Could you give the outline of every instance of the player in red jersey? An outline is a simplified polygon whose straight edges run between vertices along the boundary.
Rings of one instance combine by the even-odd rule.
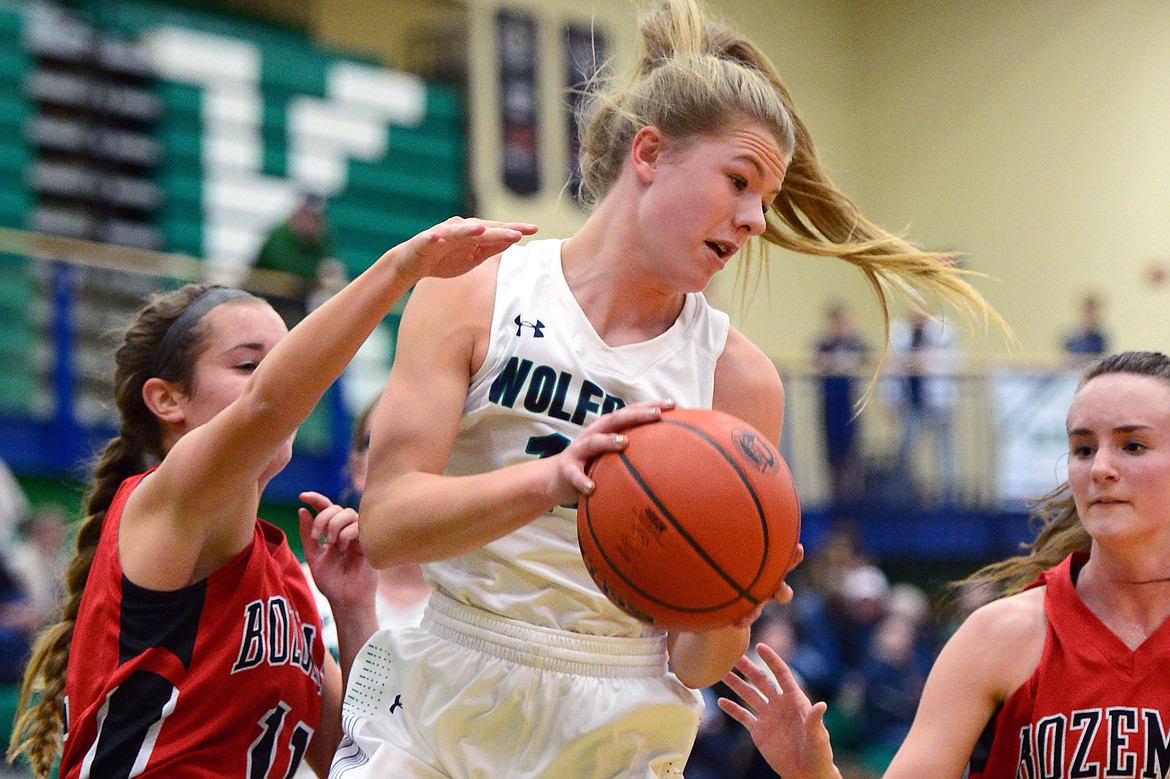
[[[423,276],[456,276],[535,231],[535,226],[453,218],[388,251],[364,273],[289,332],[270,305],[242,291],[195,284],[158,297],[129,325],[116,356],[115,393],[123,425],[97,462],[76,554],[68,571],[62,621],[42,634],[28,667],[9,759],[27,753],[36,776],[48,776],[66,733],[59,775],[65,779],[89,777],[286,777],[303,758],[323,776],[340,738],[341,672],[320,641],[321,622],[299,565],[280,530],[256,518],[263,487],[289,462],[294,432],[401,294]],[[351,587],[357,577],[373,577],[356,544],[356,515],[315,493],[301,495],[317,515],[301,509],[301,532],[315,576],[340,618],[343,668],[374,628],[372,586]]]
[[[1167,777],[1170,773],[1170,626],[1170,358],[1155,352],[1129,352],[1107,357],[1087,369],[1068,414],[1068,481],[1043,500],[1036,513],[1045,522],[1029,553],[988,566],[965,581],[998,586],[1011,594],[975,610],[943,649],[929,677],[912,729],[886,772],[887,779],[959,779],[969,765],[971,777],[985,779],[1087,779],[1091,777]],[[719,705],[747,728],[762,754],[785,779],[839,778],[823,722],[825,703],[811,704],[779,656],[763,645],[759,652],[778,679],[776,683],[745,659],[725,679],[747,706],[722,698]]]

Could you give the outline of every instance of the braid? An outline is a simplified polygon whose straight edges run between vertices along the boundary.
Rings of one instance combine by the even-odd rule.
[[[22,753],[27,754],[34,776],[47,777],[61,748],[61,738],[65,717],[64,700],[66,672],[72,635],[82,596],[100,536],[106,512],[118,487],[127,478],[148,468],[144,455],[120,435],[110,441],[99,458],[87,501],[87,516],[78,533],[76,553],[67,567],[60,620],[40,633],[36,640],[31,658],[25,669],[14,728],[8,747],[7,758],[12,763]]]
[[[61,750],[65,718],[64,696],[71,641],[83,594],[109,507],[122,481],[148,469],[164,456],[161,425],[142,399],[143,386],[153,375],[153,362],[167,329],[209,285],[191,285],[156,297],[140,311],[126,331],[115,355],[115,401],[123,423],[119,435],[110,440],[95,462],[85,501],[86,516],[78,535],[76,551],[67,568],[59,621],[43,630],[36,639],[30,661],[26,666],[7,758],[10,763],[25,754],[36,777],[48,777]],[[197,325],[184,334],[169,358],[162,378],[184,384],[189,380],[205,331]]]

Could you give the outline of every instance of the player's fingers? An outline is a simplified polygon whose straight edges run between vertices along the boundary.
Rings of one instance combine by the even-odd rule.
[[[777,590],[772,594],[772,599],[783,604],[789,603],[794,598],[794,592],[792,588],[787,582],[782,580],[779,585]]]
[[[771,671],[775,679],[775,684],[781,693],[788,695],[794,695],[804,697],[803,691],[783,659],[768,645],[762,643],[757,645],[757,651],[764,662]]]
[[[516,222],[507,222],[491,220],[473,220],[485,226],[489,232],[493,230],[502,230],[510,232],[518,232],[527,235],[535,234],[538,230],[538,226],[532,223]]]
[[[360,544],[357,543],[359,532],[359,527],[356,521],[342,527],[337,534],[336,544],[340,550],[347,551],[351,551],[351,549],[360,549]]]
[[[717,700],[717,705],[732,718],[750,731],[756,720],[753,714],[742,706],[735,702],[727,698],[722,697]]]
[[[322,510],[316,513],[312,520],[311,537],[314,541],[320,544],[326,544],[332,542],[329,533],[329,526],[331,521],[342,508],[332,503]]]
[[[770,676],[748,657],[744,656],[736,663],[735,667],[740,673],[755,689],[764,700],[770,699],[773,695],[781,694]]]
[[[823,701],[819,701],[812,706],[807,722],[808,729],[811,730],[824,727],[823,720],[828,707],[827,703]]]
[[[583,469],[579,467],[571,466],[564,469],[563,477],[576,492],[580,495],[592,495],[595,489],[595,483],[588,477]]]
[[[356,527],[358,515],[356,511],[351,508],[336,506],[332,506],[318,515],[317,520],[322,526],[326,543],[333,544],[338,542],[339,534],[346,528],[352,525]]]
[[[790,572],[799,566],[804,560],[805,554],[805,550],[802,543],[797,543],[794,553],[793,560],[788,572]]]
[[[675,408],[675,403],[671,400],[657,400],[635,403],[613,412],[603,415],[590,425],[592,432],[617,432],[627,428],[660,420],[663,411]]]
[[[307,508],[301,507],[298,510],[298,526],[302,547],[307,555],[317,543],[316,539],[312,536],[313,524],[313,514]]]
[[[300,493],[298,497],[301,502],[306,504],[317,512],[318,512],[333,504],[331,500],[322,494],[314,491],[305,491]]]
[[[490,227],[505,227],[522,230],[528,232],[537,232],[537,225],[525,222],[515,222],[485,219],[477,217],[466,217],[455,215],[448,218],[435,227],[469,224],[481,224]]]
[[[724,677],[723,681],[745,704],[755,712],[759,712],[763,706],[767,704],[767,700],[754,685],[750,683],[741,676],[733,672],[728,672]]]

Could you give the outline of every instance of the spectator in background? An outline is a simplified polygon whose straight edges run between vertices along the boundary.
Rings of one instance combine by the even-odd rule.
[[[769,603],[760,619],[753,625],[750,655],[757,651],[753,648],[761,643],[767,644],[783,657],[804,689],[813,694],[826,694],[833,689],[832,670],[829,660],[815,647],[803,640],[795,612],[791,606],[777,603]]]
[[[1103,355],[1109,349],[1109,339],[1103,329],[1101,316],[1102,302],[1098,296],[1090,294],[1084,296],[1080,305],[1079,322],[1077,328],[1066,337],[1063,344],[1064,352],[1078,361],[1094,359]]]
[[[884,615],[877,624],[859,668],[861,681],[860,742],[860,761],[866,768],[880,774],[887,766],[909,731],[929,672],[934,659],[935,646],[931,612],[927,596],[917,586],[907,583],[898,583],[889,588],[885,597]],[[768,667],[756,657],[762,667]]]
[[[890,588],[888,579],[881,569],[874,565],[857,566],[843,577],[840,591],[830,612],[836,630],[841,660],[846,668],[855,670],[860,668],[869,651],[874,634],[887,612],[887,600]]]
[[[829,468],[834,516],[838,520],[851,516],[863,492],[863,462],[857,439],[858,425],[855,405],[857,401],[856,380],[868,359],[869,347],[860,335],[851,310],[843,302],[835,302],[826,309],[827,330],[816,346],[813,365],[820,378],[822,402],[822,428],[824,449]]]
[[[892,405],[900,415],[902,428],[894,475],[899,483],[917,488],[923,496],[949,504],[957,498],[958,479],[953,431],[953,416],[958,394],[957,380],[954,375],[962,359],[955,345],[953,328],[942,319],[915,308],[907,317],[891,322],[889,367],[895,378],[890,384]],[[933,441],[938,480],[938,491],[926,488],[925,479],[916,472],[917,452],[928,435]]]
[[[26,595],[34,628],[38,630],[54,621],[64,589],[65,573],[71,553],[67,543],[69,534],[68,517],[61,507],[53,505],[39,506],[20,528],[21,532],[11,555],[11,571]]]
[[[30,503],[22,487],[6,463],[0,459],[0,550],[10,549],[14,539],[16,527],[28,517],[30,510]]]
[[[861,688],[860,741],[862,745],[860,756],[863,764],[878,773],[885,769],[910,729],[930,666],[919,664],[915,654],[915,629],[909,620],[898,614],[889,614],[877,625],[867,654],[860,668]]]
[[[253,266],[257,269],[279,271],[299,278],[301,283],[294,297],[290,299],[273,297],[268,300],[291,328],[303,318],[309,309],[310,298],[320,284],[323,263],[333,258],[334,251],[332,235],[328,224],[325,198],[314,193],[303,193],[290,216],[273,228],[261,246]],[[331,266],[325,265],[326,272],[331,271]]]
[[[891,585],[885,599],[887,616],[899,616],[913,628],[916,659],[929,669],[939,646],[939,627],[929,598],[922,588],[909,582],[900,582]]]
[[[793,616],[803,643],[813,648],[829,667],[827,678],[828,685],[821,693],[826,700],[833,698],[846,671],[837,627],[839,620],[833,615],[839,611],[845,576],[853,571],[868,565],[868,558],[862,549],[855,529],[852,525],[839,523],[831,529],[802,566],[794,572],[794,598],[792,602]]]
[[[29,658],[32,640],[37,629],[36,616],[18,579],[12,572],[10,562],[5,555],[0,557],[0,684],[14,684],[21,680],[25,664]]]

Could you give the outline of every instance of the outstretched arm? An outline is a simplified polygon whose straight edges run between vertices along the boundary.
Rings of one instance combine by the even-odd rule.
[[[1033,674],[1040,661],[1046,638],[1043,588],[1037,588],[987,604],[972,614],[943,648],[928,677],[912,727],[884,775],[884,779],[961,779],[978,739],[999,706]],[[746,657],[735,665],[743,676],[730,672],[723,678],[744,704],[723,697],[718,705],[747,729],[761,754],[784,779],[839,779],[840,775],[833,763],[829,735],[823,724],[825,703],[811,704],[778,654],[762,643],[757,651],[776,678],[776,683]]]
[[[758,644],[757,649],[776,681],[745,656],[735,666],[742,676],[730,670],[724,677],[725,683],[742,699],[744,706],[728,698],[719,698],[718,706],[747,729],[761,754],[775,771],[787,779],[840,779],[840,774],[833,762],[833,755],[828,732],[823,723],[823,717],[827,707],[824,702],[811,703],[780,656],[766,644]]]
[[[241,394],[209,421],[184,434],[168,452],[157,473],[135,490],[123,516],[123,531],[134,534],[136,544],[123,546],[123,567],[134,582],[156,589],[173,589],[190,583],[223,565],[250,542],[262,481],[271,477],[274,462],[295,432],[398,298],[418,280],[428,276],[457,276],[537,230],[535,226],[454,218],[429,229],[384,253],[374,264],[280,339],[255,367]],[[163,570],[154,563],[164,558],[172,563]]]

